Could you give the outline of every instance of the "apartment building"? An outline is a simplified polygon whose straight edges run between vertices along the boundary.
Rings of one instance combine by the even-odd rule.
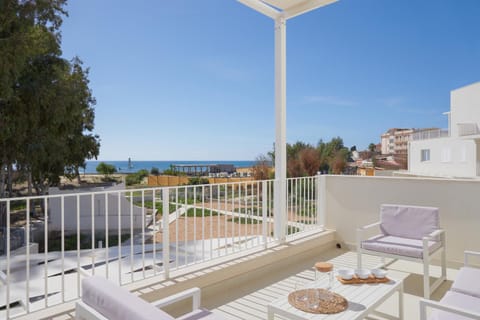
[[[382,155],[391,155],[408,154],[408,144],[414,131],[414,129],[402,128],[392,128],[385,133],[381,135],[381,151]]]
[[[455,90],[451,91],[451,111],[443,114],[448,115],[448,130],[431,130],[412,135],[412,140],[409,144],[408,159],[409,163],[408,167],[411,174],[429,176],[475,178],[480,177],[480,81]]]

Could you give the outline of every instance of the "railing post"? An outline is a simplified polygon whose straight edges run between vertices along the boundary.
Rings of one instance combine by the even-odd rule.
[[[267,183],[266,181],[262,181],[262,233],[263,241],[265,249],[267,248],[267,229],[268,225],[267,216],[267,205],[269,200],[268,197]]]
[[[163,261],[163,266],[165,274],[165,279],[169,279],[169,254],[170,256],[169,249],[169,188],[162,188],[162,200],[163,204],[162,221],[162,227],[163,239],[162,243]]]
[[[324,175],[320,175],[320,173],[317,177],[317,225],[322,227],[323,229],[325,228],[326,212],[326,176]]]
[[[286,180],[276,179],[274,183],[274,216],[273,214],[274,222],[274,235],[275,239],[279,240],[284,243],[286,236]]]

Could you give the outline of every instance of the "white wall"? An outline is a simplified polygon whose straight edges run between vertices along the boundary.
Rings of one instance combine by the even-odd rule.
[[[458,137],[458,123],[473,123],[480,124],[480,82],[479,82],[451,91],[451,137]]]
[[[477,157],[476,145],[474,141],[475,140],[446,138],[413,141],[410,142],[409,153],[409,172],[418,175],[445,177],[476,177],[477,173],[476,161]],[[430,161],[421,161],[421,149],[430,149]]]
[[[114,234],[118,233],[118,223],[120,218],[121,229],[122,233],[130,231],[132,226],[134,230],[138,230],[142,228],[142,219],[144,219],[141,208],[131,204],[126,198],[124,193],[120,193],[120,217],[118,207],[118,193],[114,190],[122,190],[123,185],[104,190],[110,192],[106,198],[105,193],[98,193],[94,194],[86,191],[84,195],[79,195],[80,211],[80,232],[91,232],[93,228],[98,233],[104,234],[107,220],[110,234]],[[64,228],[67,233],[77,233],[77,196],[62,192],[55,193],[64,195]],[[61,220],[61,196],[49,198],[48,205],[49,218],[48,231],[60,231],[62,227]],[[108,208],[106,208],[105,199],[108,198]],[[93,220],[92,217],[92,195],[93,197]],[[109,217],[106,220],[106,211]],[[150,221],[145,221],[145,225],[149,222]],[[76,190],[77,193],[82,191]],[[97,192],[101,190],[96,189]],[[132,218],[133,224],[131,222]]]
[[[381,153],[384,155],[390,154],[389,149],[389,135],[382,135],[381,138]]]
[[[431,206],[440,207],[440,218],[441,226],[446,229],[447,257],[448,261],[463,262],[463,251],[468,249],[480,251],[480,204],[479,200],[480,190],[480,182],[471,180],[436,179],[385,177],[374,177],[323,175],[319,179],[325,179],[326,191],[324,209],[326,213],[326,226],[336,230],[340,240],[348,244],[355,244],[356,238],[356,228],[379,220],[379,207],[382,203]]]

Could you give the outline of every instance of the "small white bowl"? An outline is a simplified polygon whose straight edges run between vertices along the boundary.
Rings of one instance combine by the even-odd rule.
[[[346,269],[339,269],[337,270],[338,274],[342,279],[347,280],[351,280],[353,278],[354,272],[352,269],[344,268]]]
[[[387,271],[382,269],[372,269],[371,271],[372,273],[375,277],[380,279],[385,278],[386,274],[387,276]]]
[[[371,275],[371,271],[367,269],[356,269],[355,272],[358,278],[362,279],[366,279]]]

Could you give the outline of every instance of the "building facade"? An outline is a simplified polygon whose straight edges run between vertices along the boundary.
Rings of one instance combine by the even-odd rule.
[[[408,143],[411,139],[411,137],[414,131],[413,129],[401,128],[391,128],[386,133],[382,134],[381,139],[381,151],[382,155],[395,155],[404,154],[404,155],[408,153]]]
[[[409,144],[408,167],[411,174],[427,176],[473,178],[480,177],[480,81],[473,84],[451,91],[451,111],[444,114],[448,116],[448,130],[433,130],[425,131],[420,134],[413,134],[412,140]]]

